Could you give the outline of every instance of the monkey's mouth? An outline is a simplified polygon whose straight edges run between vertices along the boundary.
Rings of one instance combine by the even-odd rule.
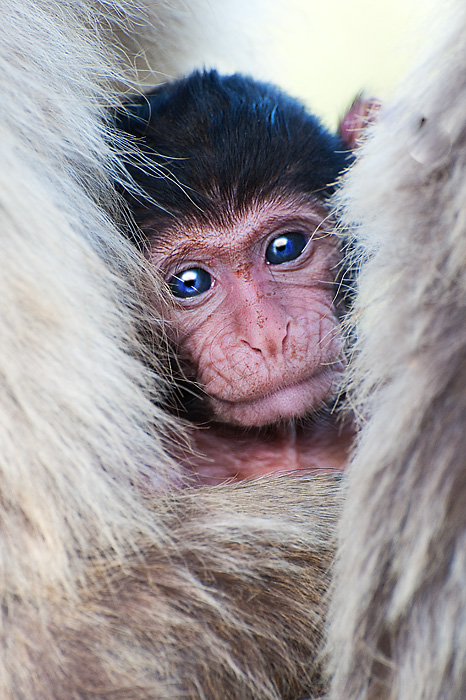
[[[217,396],[209,395],[209,402],[217,418],[226,422],[247,426],[264,426],[304,416],[310,412],[316,412],[326,403],[336,390],[336,377],[341,373],[336,366],[321,368],[312,376],[298,382],[280,386],[275,389],[253,396],[249,396],[233,401],[225,400]]]

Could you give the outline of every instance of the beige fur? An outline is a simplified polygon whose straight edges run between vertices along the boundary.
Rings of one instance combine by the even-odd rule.
[[[333,679],[330,700],[463,700],[466,696],[466,210],[466,23],[464,2],[456,2],[448,30],[441,29],[441,39],[401,88],[396,99],[383,109],[371,139],[367,143],[343,193],[346,224],[356,224],[356,236],[366,259],[361,272],[356,317],[359,339],[355,365],[353,398],[364,428],[348,474],[347,499],[340,530],[340,547],[333,592],[329,649]]]
[[[116,213],[112,182],[119,171],[118,148],[102,122],[103,111],[116,100],[110,85],[124,85],[132,61],[119,46],[109,49],[116,36],[143,31],[144,14],[136,3],[112,0],[90,6],[83,0],[4,0],[0,24],[0,300],[0,446],[0,697],[4,700],[119,700],[297,698],[321,688],[313,663],[322,625],[321,596],[326,587],[331,553],[329,542],[338,510],[338,484],[332,479],[281,479],[201,491],[176,491],[177,467],[165,452],[164,443],[179,430],[152,402],[156,378],[140,363],[135,320],[142,314],[136,289],[143,283],[141,263],[116,230],[108,213]],[[157,4],[157,12],[172,14],[170,33],[154,23],[161,56],[187,36],[182,6],[167,1]]]

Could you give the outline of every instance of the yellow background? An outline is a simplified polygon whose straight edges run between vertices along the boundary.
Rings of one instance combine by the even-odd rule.
[[[370,95],[386,98],[424,44],[423,37],[428,36],[430,26],[435,20],[433,9],[435,0],[287,0],[288,11],[280,11],[280,17],[273,20],[273,30],[277,37],[276,51],[278,59],[274,79],[292,94],[303,99],[330,127],[334,127],[356,94],[361,91]]]

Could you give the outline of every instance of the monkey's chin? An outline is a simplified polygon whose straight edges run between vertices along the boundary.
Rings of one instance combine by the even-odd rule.
[[[210,403],[217,420],[247,427],[258,427],[270,425],[305,416],[311,412],[317,412],[331,397],[335,390],[335,372],[331,370],[325,370],[318,375],[300,382],[279,388],[272,392],[251,398],[233,402],[222,400],[216,397],[210,397]]]

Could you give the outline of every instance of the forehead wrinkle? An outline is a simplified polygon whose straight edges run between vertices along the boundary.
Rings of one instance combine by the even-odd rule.
[[[151,245],[155,245],[160,250],[166,250],[182,256],[192,254],[193,248],[197,248],[207,250],[210,248],[209,240],[214,239],[216,243],[214,247],[219,248],[218,240],[225,235],[222,228],[218,227],[209,227],[191,224],[184,226],[175,226],[150,236]]]
[[[258,239],[286,227],[311,228],[315,231],[322,230],[323,233],[332,220],[328,209],[320,200],[311,201],[307,198],[303,199],[299,198],[283,197],[273,201],[260,202],[253,206],[245,213],[237,215],[228,227],[229,247],[233,247],[236,241],[241,248],[253,243]]]
[[[329,219],[329,210],[320,200],[300,197],[280,196],[276,199],[252,203],[246,212],[232,212],[227,222],[209,222],[183,221],[155,232],[156,224],[148,236],[151,247],[158,253],[166,252],[168,258],[186,258],[239,253],[258,239],[270,233],[275,227],[278,231],[282,226],[311,227],[324,233]]]

